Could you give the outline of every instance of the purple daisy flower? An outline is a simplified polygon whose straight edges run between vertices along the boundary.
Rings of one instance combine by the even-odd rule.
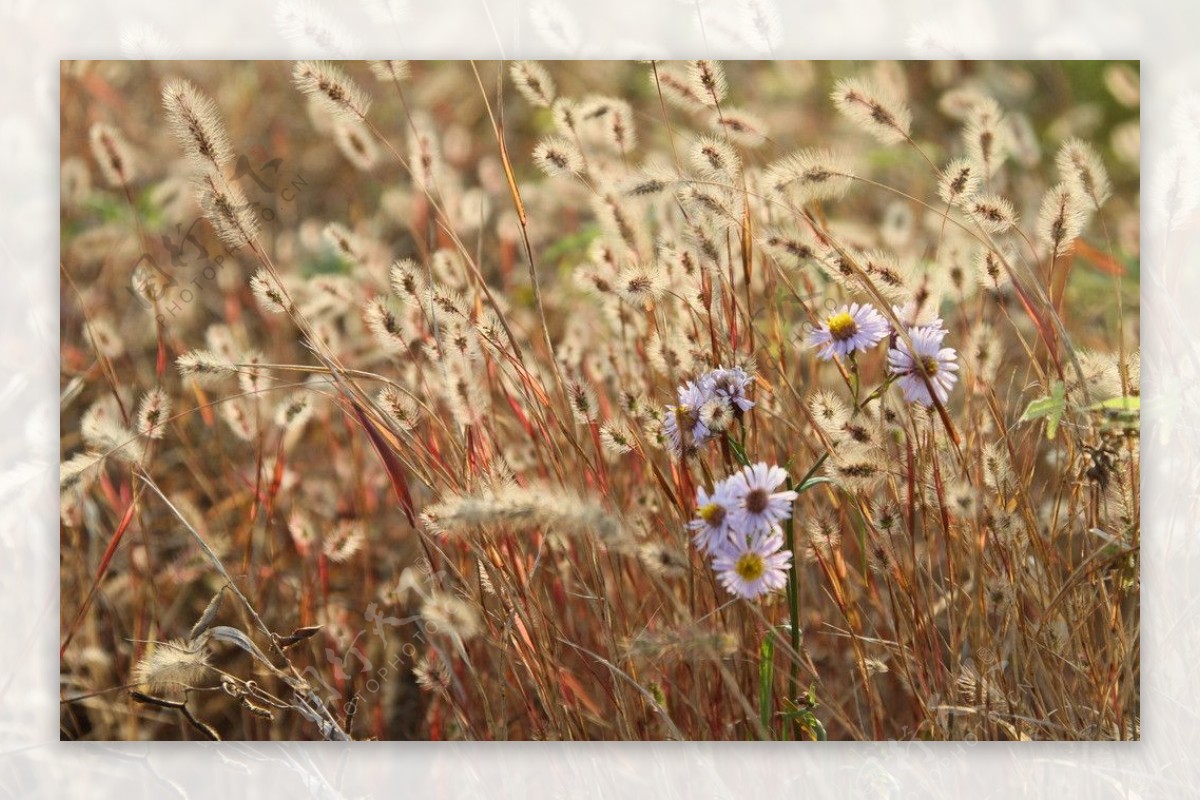
[[[730,593],[745,599],[753,599],[783,588],[787,581],[787,570],[791,567],[792,551],[783,550],[784,541],[779,528],[775,527],[749,536],[729,540],[713,554],[712,567],[721,583]]]
[[[662,421],[662,430],[673,456],[679,459],[694,452],[697,444],[693,436],[693,432],[699,423],[698,410],[684,405],[678,406],[666,406]]]
[[[767,530],[772,526],[791,517],[792,505],[799,495],[794,491],[773,492],[788,479],[788,473],[778,466],[768,466],[765,462],[743,468],[743,470],[727,479],[738,501],[732,526],[740,532],[751,533]]]
[[[844,358],[854,351],[869,349],[888,336],[890,329],[884,317],[870,304],[853,303],[826,317],[809,339],[809,345],[821,348],[818,355],[827,361],[836,356]]]
[[[957,379],[957,352],[952,348],[942,348],[942,340],[947,332],[939,327],[917,327],[908,330],[911,347],[900,337],[888,354],[888,370],[898,377],[898,382],[907,401],[915,402],[928,407],[934,405],[934,396],[944,405]],[[929,394],[932,387],[933,395]]]
[[[699,419],[699,411],[713,396],[711,391],[701,383],[689,381],[678,388],[679,405],[675,408],[685,408],[695,414],[690,433],[697,445],[701,444],[712,435],[707,428]]]
[[[754,382],[753,376],[749,374],[741,367],[726,369],[718,367],[708,373],[701,379],[701,383],[717,396],[724,399],[742,412],[749,411],[755,404],[746,397],[746,391]]]
[[[679,404],[666,407],[663,422],[663,430],[674,455],[678,458],[691,453],[712,437],[712,433],[700,418],[700,410],[713,394],[694,382],[690,381],[678,388]]]
[[[715,551],[728,542],[732,535],[731,527],[737,500],[728,480],[717,482],[711,495],[701,486],[697,491],[697,518],[688,523],[688,529],[694,531],[693,542],[700,551]]]

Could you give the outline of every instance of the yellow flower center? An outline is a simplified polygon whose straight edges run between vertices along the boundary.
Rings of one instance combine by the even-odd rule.
[[[857,333],[858,327],[853,317],[848,312],[842,312],[832,316],[827,319],[826,324],[832,338],[838,341],[844,341],[852,337]]]
[[[712,527],[716,527],[721,525],[726,515],[726,509],[718,503],[710,503],[698,509],[699,517]]]
[[[919,365],[926,376],[931,377],[935,376],[938,372],[939,366],[937,359],[932,356],[924,356],[919,359]]]
[[[766,567],[764,559],[758,553],[752,552],[748,552],[741,555],[738,559],[735,565],[735,571],[739,577],[746,581],[751,582],[759,579],[764,575]]]

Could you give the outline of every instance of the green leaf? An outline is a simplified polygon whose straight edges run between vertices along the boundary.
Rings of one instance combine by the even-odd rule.
[[[801,493],[815,486],[832,483],[830,478],[822,476],[818,476],[807,480],[796,488],[797,493]]]
[[[742,445],[730,435],[727,432],[726,439],[735,457],[742,466],[750,466],[749,460]]]
[[[772,717],[772,691],[774,651],[774,632],[768,631],[760,648],[759,683],[759,706],[760,718],[764,728],[769,731]]]
[[[1113,410],[1131,412],[1140,411],[1140,396],[1124,396],[1112,398],[1095,403],[1088,407],[1089,409],[1102,410],[1108,409]]]
[[[1028,421],[1046,417],[1046,439],[1054,439],[1059,424],[1066,409],[1065,394],[1065,388],[1062,381],[1056,381],[1051,390],[1051,395],[1033,400],[1029,404],[1019,420]]]

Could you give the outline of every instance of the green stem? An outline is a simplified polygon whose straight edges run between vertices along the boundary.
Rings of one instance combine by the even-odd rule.
[[[799,596],[800,588],[798,574],[798,557],[795,545],[794,516],[788,518],[785,524],[787,548],[792,554],[791,564],[788,573],[787,593],[789,606],[790,626],[790,643],[794,654],[799,655],[801,634],[799,619]],[[821,455],[808,471],[798,485],[800,493],[810,487],[810,481],[828,458],[828,453]],[[797,666],[794,656],[788,677],[788,699],[794,703],[797,693]],[[785,726],[785,737],[790,739],[795,723]],[[789,477],[787,484],[788,491],[796,488]]]
[[[769,733],[773,716],[772,703],[772,690],[774,667],[774,630],[768,630],[760,648],[759,681],[759,705],[760,719],[764,729]]]
[[[881,384],[859,403],[856,399],[855,406],[855,413],[859,412],[868,404],[872,401],[880,397],[891,385],[896,380],[894,376],[889,375],[883,383]]]
[[[794,525],[793,517],[789,517],[785,524],[787,546],[792,555],[788,576],[787,591],[790,620],[790,642],[793,653],[793,661],[788,671],[788,699],[795,701],[797,690],[797,674],[795,659],[800,647],[799,608],[799,586],[797,562],[798,560],[795,548]],[[784,738],[790,740],[795,725],[790,722],[784,728]],[[789,477],[788,490],[794,489]]]

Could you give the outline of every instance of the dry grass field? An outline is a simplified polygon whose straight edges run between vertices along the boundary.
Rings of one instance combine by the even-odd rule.
[[[384,62],[63,62],[61,81],[61,735],[62,739],[1123,740],[1139,738],[1139,78],[1134,65],[1090,62]]]

